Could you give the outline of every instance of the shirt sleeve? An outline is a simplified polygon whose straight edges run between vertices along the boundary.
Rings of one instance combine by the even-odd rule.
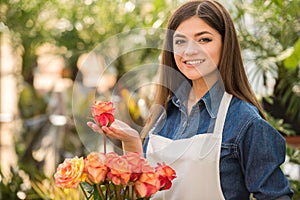
[[[262,118],[257,118],[245,126],[245,132],[239,144],[241,163],[244,173],[246,186],[251,193],[253,193],[254,197],[259,200],[264,199],[276,199],[286,195],[290,197],[294,194],[290,189],[289,181],[283,173],[280,167],[285,162],[286,148],[286,144],[284,139],[281,134]]]

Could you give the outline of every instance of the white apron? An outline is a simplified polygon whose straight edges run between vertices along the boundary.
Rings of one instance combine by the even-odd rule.
[[[160,199],[169,200],[218,200],[225,199],[221,189],[219,169],[219,165],[223,128],[227,112],[232,97],[233,96],[225,92],[222,99],[218,113],[213,133],[205,134],[199,134],[187,139],[171,140],[171,139],[149,133],[149,141],[147,149],[147,159],[151,165],[155,165],[159,162],[164,162],[170,166],[176,171],[177,177],[173,181],[173,185],[169,190],[157,192],[151,199],[156,200]]]

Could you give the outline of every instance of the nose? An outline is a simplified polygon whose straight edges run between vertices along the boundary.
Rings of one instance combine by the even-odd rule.
[[[200,48],[201,48],[199,44],[193,40],[189,40],[188,42],[184,53],[187,55],[194,55],[199,53]]]

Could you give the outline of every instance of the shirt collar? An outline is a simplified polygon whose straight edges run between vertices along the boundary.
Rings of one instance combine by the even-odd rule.
[[[220,103],[222,99],[224,93],[224,89],[223,84],[218,81],[211,88],[198,102],[200,105],[202,101],[205,106],[205,107],[211,118],[216,118],[219,108]],[[187,105],[186,104],[191,87],[191,83],[188,81],[184,81],[175,92],[171,99],[174,105],[178,107],[183,106]]]
[[[201,101],[203,101],[206,108],[211,118],[216,118],[222,98],[224,93],[224,89],[222,84],[218,81],[212,87],[200,100]]]
[[[178,88],[174,93],[174,94],[171,99],[174,105],[178,106],[176,107],[185,106],[186,104],[186,102],[188,98],[190,90],[191,90],[192,86],[190,81],[186,80],[178,87]]]

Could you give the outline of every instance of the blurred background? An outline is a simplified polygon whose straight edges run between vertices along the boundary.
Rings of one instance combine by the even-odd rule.
[[[101,149],[102,138],[90,131],[85,125],[90,116],[90,106],[94,99],[113,100],[117,103],[118,117],[140,130],[151,105],[154,90],[148,85],[139,85],[144,81],[151,82],[155,77],[163,36],[161,29],[166,27],[166,23],[172,11],[181,4],[184,0],[24,0],[1,0],[0,5],[0,158],[0,199],[83,199],[79,190],[63,190],[56,187],[53,181],[53,175],[58,164],[67,157],[84,156],[91,151]],[[233,17],[241,43],[247,72],[256,93],[266,111],[269,121],[287,139],[287,161],[282,167],[289,178],[295,193],[295,199],[300,199],[300,153],[300,67],[300,0],[235,0],[229,1],[221,0]],[[120,152],[118,141],[112,141],[111,148]]]

